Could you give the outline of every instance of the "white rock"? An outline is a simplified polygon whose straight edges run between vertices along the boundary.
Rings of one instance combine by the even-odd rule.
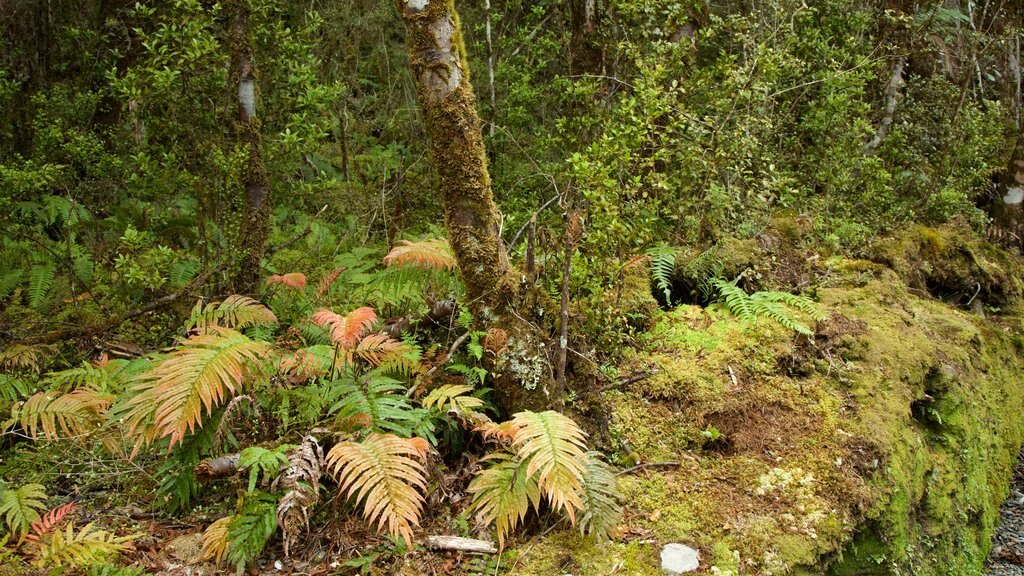
[[[661,552],[661,567],[670,574],[681,574],[693,571],[697,569],[699,565],[699,552],[696,550],[685,545],[677,543],[672,543],[664,546]]]

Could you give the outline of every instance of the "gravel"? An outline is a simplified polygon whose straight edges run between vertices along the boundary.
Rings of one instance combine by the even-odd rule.
[[[992,542],[992,549],[986,569],[986,574],[997,576],[1024,576],[1024,452],[1022,452],[1017,461],[1009,494],[1000,511],[1000,521]]]

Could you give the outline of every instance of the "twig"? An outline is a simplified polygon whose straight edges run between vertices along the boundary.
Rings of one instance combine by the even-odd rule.
[[[561,294],[559,336],[556,366],[556,378],[555,382],[556,398],[561,398],[562,392],[565,388],[565,382],[567,358],[568,336],[568,321],[570,300],[569,295],[569,288],[574,240],[573,236],[574,222],[576,215],[566,212],[565,217],[566,226],[564,244],[564,257],[560,290]]]
[[[617,471],[616,476],[621,476],[626,475],[648,468],[666,468],[679,467],[681,463],[669,461],[670,462],[664,462],[646,463],[637,465],[618,472]]]
[[[440,550],[451,550],[465,552],[487,554],[494,554],[498,552],[498,548],[495,546],[494,542],[454,536],[438,535],[432,535],[426,537],[423,542],[424,546],[428,548]]]
[[[600,388],[599,388],[598,392],[603,392],[607,390],[641,381],[654,375],[660,372],[660,371],[656,369],[648,372],[640,372],[625,378],[611,382]]]
[[[270,255],[290,246],[311,233],[312,229],[312,224],[325,212],[329,205],[324,205],[309,221],[304,229],[293,237],[278,245],[267,249],[265,253],[266,255]]]
[[[556,201],[560,198],[561,194],[556,194],[535,211],[531,216],[519,229],[507,246],[507,252],[510,256],[514,247],[517,243],[523,232],[530,226],[531,222],[535,222],[538,215]]]
[[[419,382],[410,387],[406,395],[411,398],[422,382],[429,382],[431,376],[441,367],[448,363],[456,351],[471,335],[473,331],[467,331],[454,342],[443,359],[430,369]]]

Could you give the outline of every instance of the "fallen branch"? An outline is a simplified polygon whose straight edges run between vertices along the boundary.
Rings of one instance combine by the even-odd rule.
[[[644,380],[660,372],[659,370],[654,370],[647,372],[640,372],[619,380],[607,384],[599,389],[598,392],[602,392],[621,386],[627,385]]]
[[[239,468],[240,453],[235,453],[205,460],[195,466],[194,471],[197,477],[204,480],[219,478],[235,474]]]
[[[681,466],[679,462],[658,462],[654,463],[650,463],[640,464],[626,469],[616,473],[616,476],[621,476],[630,474],[648,468],[672,468]]]
[[[454,536],[433,535],[425,538],[423,544],[425,547],[437,550],[446,550],[484,554],[496,554],[498,550],[494,542]]]

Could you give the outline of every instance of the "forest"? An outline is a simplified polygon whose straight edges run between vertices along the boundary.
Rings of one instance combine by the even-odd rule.
[[[1024,573],[1024,305],[1024,3],[1008,0],[0,0],[0,576],[40,574],[107,576],[232,574],[359,575],[963,575]]]

